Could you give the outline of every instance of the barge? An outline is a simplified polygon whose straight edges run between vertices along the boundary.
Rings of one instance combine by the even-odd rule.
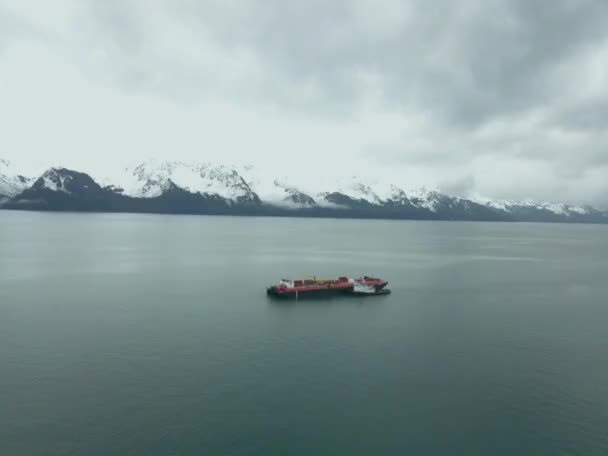
[[[315,296],[331,294],[348,294],[362,296],[367,296],[389,294],[390,290],[386,289],[387,281],[379,278],[365,276],[360,278],[355,278],[343,276],[336,279],[324,280],[313,277],[295,280],[285,279],[281,279],[278,283],[267,288],[267,294],[272,296],[281,297],[294,297],[294,298]]]

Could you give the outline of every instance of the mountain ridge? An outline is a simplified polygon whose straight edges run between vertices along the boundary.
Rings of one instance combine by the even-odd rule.
[[[30,178],[17,173],[7,160],[0,160],[0,207],[7,209],[26,209],[60,211],[68,210],[79,211],[255,215],[290,215],[294,216],[446,220],[570,222],[593,223],[608,223],[608,213],[589,206],[578,206],[565,204],[509,201],[452,196],[433,189],[407,190],[393,183],[351,176],[326,183],[311,191],[312,185],[305,189],[283,177],[265,177],[258,174],[253,166],[229,166],[207,162],[190,163],[178,161],[149,160],[123,170],[113,178],[95,179],[89,174],[61,167],[50,168],[37,178]]]
[[[33,179],[26,177],[18,172],[10,161],[0,158],[0,201],[11,198],[17,195],[27,188],[33,181]]]

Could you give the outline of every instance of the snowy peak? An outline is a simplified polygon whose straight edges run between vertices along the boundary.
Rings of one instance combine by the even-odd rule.
[[[353,176],[327,185],[332,189],[321,194],[324,200],[330,200],[335,203],[339,199],[345,201],[338,194],[360,203],[382,206],[388,205],[393,206],[406,206],[434,212],[442,205],[451,204],[459,199],[425,188],[411,190],[406,190],[397,184],[380,179],[370,179]]]
[[[436,212],[441,204],[450,204],[458,201],[460,199],[445,195],[436,190],[431,190],[423,186],[421,189],[411,191],[407,193],[407,196],[413,206],[415,207],[428,209],[432,212]]]
[[[297,188],[281,182],[278,180],[274,180],[273,185],[280,191],[282,191],[281,197],[281,202],[289,207],[304,208],[308,208],[316,206],[316,203],[314,199]]]
[[[68,189],[74,177],[66,170],[62,168],[52,168],[48,170],[35,182],[34,187],[37,189],[45,189],[53,191],[58,191],[66,193],[71,193]]]
[[[340,181],[335,184],[334,190],[320,194],[324,200],[337,204],[343,204],[349,199],[359,203],[368,204],[379,206],[405,206],[436,212],[441,205],[450,204],[457,201],[457,198],[450,197],[435,190],[431,190],[424,188],[413,190],[405,190],[399,186],[392,183],[379,180],[366,180],[354,176],[348,179]]]
[[[551,203],[545,202],[541,203],[528,201],[522,203],[514,205],[517,206],[525,207],[548,211],[558,215],[570,216],[584,214],[588,214],[593,211],[591,208],[582,206],[576,206],[565,204]]]
[[[502,211],[513,214],[524,212],[537,211],[545,212],[556,216],[573,217],[584,215],[591,215],[600,213],[601,212],[589,206],[582,206],[545,202],[538,202],[530,200],[517,201],[509,200],[495,200],[479,197],[475,197],[471,199],[480,204],[498,211]]]
[[[314,200],[303,192],[284,177],[274,176],[268,173],[266,174],[261,170],[251,165],[234,167],[234,168],[243,179],[252,192],[256,194],[262,202],[274,206],[286,208],[302,208],[315,205]]]
[[[259,202],[257,196],[236,170],[222,165],[216,165],[209,163],[189,163],[177,161],[167,161],[149,160],[132,168],[127,168],[124,173],[115,184],[107,186],[113,191],[137,198],[154,198],[162,195],[174,187],[193,194],[221,197],[231,202],[244,203],[254,203]]]
[[[374,179],[355,175],[343,177],[329,176],[331,177],[312,176],[307,180],[301,176],[296,184],[296,179],[287,177],[266,177],[253,166],[237,168],[251,189],[258,194],[263,202],[273,205],[299,208],[322,207],[351,207],[355,205],[380,206],[391,205],[415,207],[425,210],[433,210],[446,196],[434,191],[424,189],[407,192],[395,184],[379,178]],[[410,199],[415,200],[414,204]]]
[[[0,158],[0,199],[13,197],[20,193],[31,185],[33,181],[33,179],[23,176],[17,171],[12,163],[7,160]]]
[[[332,186],[327,193],[338,193],[346,196],[354,200],[374,204],[381,204],[386,198],[386,192],[382,191],[380,182],[376,181],[371,181],[355,176],[351,176],[344,179],[340,179],[335,182],[330,182],[329,185]]]
[[[68,194],[88,194],[94,192],[98,192],[102,190],[101,188],[89,175],[64,168],[51,168],[42,174],[33,184],[29,190],[32,191],[43,191],[58,192]]]

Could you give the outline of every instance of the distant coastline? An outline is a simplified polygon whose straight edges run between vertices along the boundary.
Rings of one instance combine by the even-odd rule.
[[[309,195],[293,187],[275,184],[276,190],[282,193],[271,202],[256,193],[256,188],[234,170],[226,169],[195,169],[190,178],[190,186],[174,181],[173,168],[161,168],[161,171],[136,169],[136,184],[140,186],[132,193],[117,185],[101,185],[88,174],[63,168],[51,168],[37,178],[29,179],[19,175],[11,176],[1,175],[6,194],[0,190],[0,209],[72,212],[174,214],[295,217],[356,219],[463,221],[539,222],[608,224],[608,212],[587,206],[489,201],[481,202],[448,195],[437,191],[423,191],[416,193],[407,193],[392,185],[391,192],[378,197],[379,191],[355,181],[351,193],[339,186],[339,190]],[[194,180],[201,179],[202,184]]]

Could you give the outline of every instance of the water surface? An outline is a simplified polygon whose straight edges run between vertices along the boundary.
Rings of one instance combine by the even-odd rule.
[[[0,211],[0,455],[24,455],[357,454],[608,454],[608,226],[469,223],[135,215],[53,214]],[[384,297],[286,302],[271,301],[264,287],[284,276],[377,275],[389,280],[393,294]]]

